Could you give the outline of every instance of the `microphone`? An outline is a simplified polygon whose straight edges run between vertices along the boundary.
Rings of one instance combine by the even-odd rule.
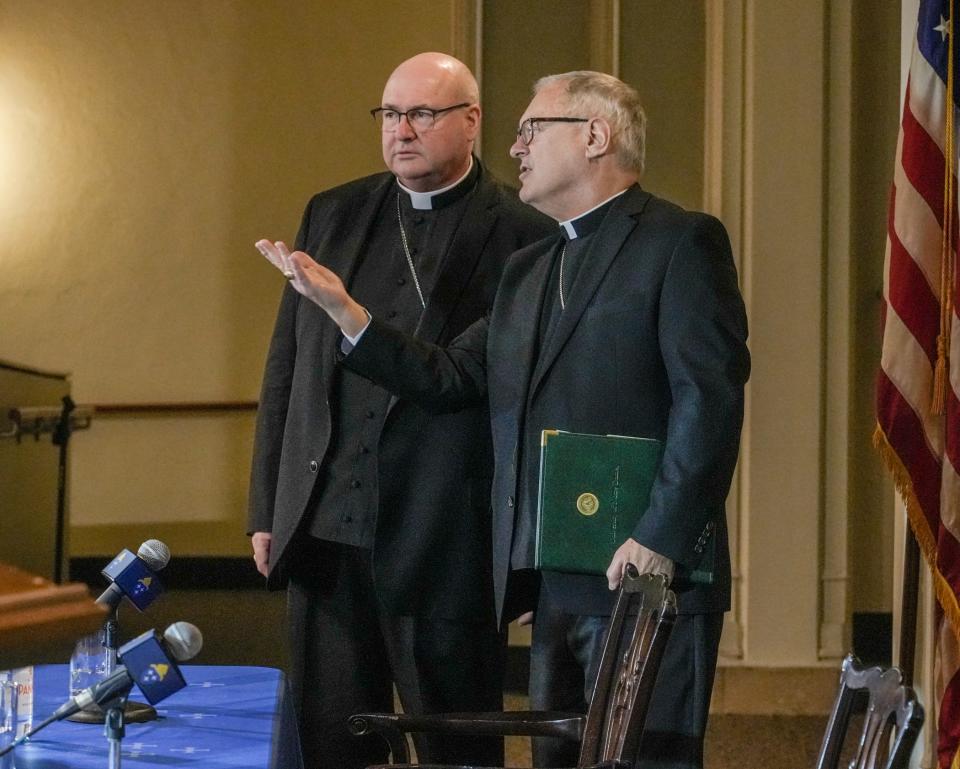
[[[155,630],[150,630],[121,647],[120,656],[123,665],[107,678],[88,688],[66,702],[47,718],[29,731],[0,750],[0,756],[5,755],[51,723],[64,719],[94,704],[101,706],[126,695],[135,683],[150,703],[154,705],[184,687],[186,683],[176,663],[191,659],[202,649],[202,633],[192,623],[180,621],[168,626],[161,639]]]
[[[162,585],[154,572],[162,570],[170,560],[170,549],[159,540],[151,539],[142,543],[135,555],[125,548],[103,569],[102,574],[111,581],[110,586],[96,599],[96,603],[106,606],[113,612],[117,609],[125,595],[141,613],[162,593]]]
[[[176,663],[192,659],[201,650],[203,642],[202,635],[196,626],[188,622],[181,621],[172,624],[165,630],[161,640],[155,630],[150,630],[121,647],[119,651],[119,658],[123,664],[108,677],[79,693],[55,711],[53,720],[61,720],[91,705],[101,706],[128,691],[136,683],[150,704],[155,704],[186,685],[181,673]]]

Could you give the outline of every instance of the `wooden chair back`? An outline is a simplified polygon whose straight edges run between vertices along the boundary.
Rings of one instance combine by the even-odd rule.
[[[901,673],[897,668],[862,667],[852,655],[847,655],[842,664],[839,690],[828,722],[816,769],[837,769],[853,713],[855,700],[860,692],[865,692],[868,700],[863,726],[855,754],[847,769],[907,769],[911,753],[924,721],[924,711],[912,688],[903,684]]]
[[[635,759],[658,671],[668,639],[676,618],[676,601],[674,593],[667,588],[666,578],[660,575],[639,575],[631,563],[627,568],[610,622],[593,694],[586,719],[578,767],[589,767],[603,762],[620,760],[632,763]]]

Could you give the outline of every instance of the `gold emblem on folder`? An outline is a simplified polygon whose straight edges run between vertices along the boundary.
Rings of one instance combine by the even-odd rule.
[[[577,509],[579,513],[585,516],[591,516],[595,514],[599,507],[599,500],[593,493],[585,492],[578,497],[576,504]]]

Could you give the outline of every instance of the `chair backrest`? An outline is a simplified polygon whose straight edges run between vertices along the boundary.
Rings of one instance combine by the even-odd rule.
[[[904,769],[908,766],[910,755],[924,721],[924,711],[912,688],[903,684],[901,673],[897,668],[862,667],[852,655],[847,655],[842,664],[839,690],[827,726],[816,769],[837,769],[853,711],[854,701],[859,692],[866,692],[868,700],[863,726],[855,755],[848,765],[849,769]]]
[[[578,766],[585,767],[605,761],[618,760],[634,761],[657,674],[669,636],[676,618],[676,600],[673,592],[667,589],[666,578],[660,575],[640,575],[632,564],[627,567],[610,622],[594,690],[586,720]]]

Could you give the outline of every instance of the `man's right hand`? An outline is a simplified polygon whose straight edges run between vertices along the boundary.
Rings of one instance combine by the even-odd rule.
[[[256,243],[256,247],[267,260],[283,273],[296,291],[322,308],[339,327],[346,337],[354,338],[367,326],[369,318],[366,310],[349,295],[339,277],[328,269],[318,264],[307,254],[301,251],[290,253],[282,240],[272,243],[264,238]]]
[[[269,567],[268,568],[272,535],[270,532],[255,532],[251,538],[253,549],[253,555],[257,571],[265,577],[268,577]]]

